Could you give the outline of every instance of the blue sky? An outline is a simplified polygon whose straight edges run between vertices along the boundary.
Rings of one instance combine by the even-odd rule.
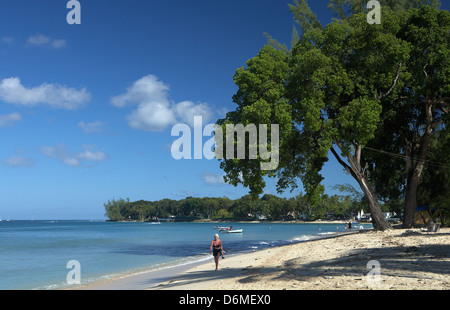
[[[183,1],[101,0],[91,1],[81,0],[81,25],[67,25],[66,0],[0,1],[0,162],[0,218],[18,219],[102,219],[104,214],[103,202],[113,198],[128,197],[132,200],[180,199],[189,196],[227,196],[234,199],[246,194],[248,189],[224,184],[220,181],[222,174],[217,160],[173,160],[169,149],[175,138],[170,133],[173,124],[189,122],[188,117],[194,114],[203,115],[206,121],[213,122],[235,108],[231,97],[237,91],[232,79],[235,70],[257,54],[266,42],[263,32],[269,33],[280,41],[290,43],[293,21],[287,5],[292,1],[277,0]],[[328,193],[330,185],[354,182],[332,158],[323,171]],[[328,1],[313,1],[311,6],[325,25],[331,20],[331,14],[326,8]],[[266,192],[275,194],[275,180],[269,180]],[[298,194],[298,190],[287,196]]]

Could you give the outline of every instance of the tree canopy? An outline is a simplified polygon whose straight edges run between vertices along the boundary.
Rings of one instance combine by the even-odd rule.
[[[353,193],[349,195],[323,195],[318,202],[318,207],[313,208],[304,195],[301,193],[297,196],[288,199],[265,193],[260,199],[253,199],[250,194],[234,200],[224,197],[207,197],[203,198],[189,197],[179,200],[164,199],[156,201],[149,201],[141,200],[132,202],[128,199],[109,200],[104,204],[106,217],[112,221],[149,221],[172,217],[177,221],[188,221],[204,219],[227,220],[253,220],[257,219],[278,220],[314,220],[327,218],[327,215],[335,219],[347,220],[362,210],[368,211],[366,203]]]
[[[233,99],[238,108],[217,123],[223,127],[227,123],[280,124],[280,164],[275,171],[261,171],[258,160],[222,160],[221,165],[226,174],[225,180],[234,185],[242,182],[254,196],[263,192],[265,176],[278,177],[278,191],[296,188],[300,179],[309,200],[314,206],[323,192],[321,169],[330,156],[334,157],[358,183],[367,200],[375,228],[382,230],[391,228],[381,213],[380,199],[392,198],[390,202],[405,199],[405,226],[411,225],[411,214],[415,212],[417,190],[429,151],[429,146],[436,132],[445,129],[448,123],[450,66],[449,11],[437,11],[438,1],[415,1],[402,3],[410,10],[392,11],[400,2],[390,2],[383,6],[381,25],[369,25],[360,1],[331,1],[330,6],[341,19],[323,27],[309,8],[306,0],[296,0],[291,8],[303,31],[290,51],[275,44],[265,45],[257,55],[236,71],[234,79],[239,89]],[[373,150],[405,155],[397,169]],[[381,183],[392,185],[391,190]],[[401,183],[406,189],[399,189]],[[381,188],[381,196],[376,192]]]

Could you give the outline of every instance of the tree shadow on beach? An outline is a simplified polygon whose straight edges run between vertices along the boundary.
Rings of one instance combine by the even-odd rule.
[[[240,283],[249,283],[258,281],[261,275],[269,275],[274,280],[287,280],[307,281],[312,278],[321,277],[327,279],[331,279],[335,277],[345,276],[352,277],[356,280],[363,280],[372,269],[372,265],[368,265],[369,261],[379,261],[380,271],[383,276],[390,276],[423,279],[417,274],[421,272],[429,274],[450,275],[450,261],[444,259],[450,257],[450,245],[444,244],[437,245],[431,245],[411,246],[407,247],[401,246],[379,247],[368,249],[354,249],[338,258],[326,260],[320,260],[305,264],[302,264],[302,259],[301,257],[287,261],[283,265],[276,268],[263,268],[256,270],[239,280]]]
[[[164,289],[177,288],[181,285],[189,285],[203,282],[208,281],[223,280],[233,278],[239,275],[243,270],[242,268],[224,268],[217,271],[212,268],[211,270],[205,270],[190,272],[184,274],[178,275],[169,279],[165,278],[155,278],[147,284],[161,283],[160,284],[151,288],[152,289]]]
[[[238,277],[238,282],[242,284],[249,284],[268,279],[278,281],[308,281],[314,278],[332,279],[343,276],[351,277],[355,280],[363,280],[371,269],[367,265],[369,261],[375,260],[379,262],[382,276],[388,276],[423,279],[419,273],[450,275],[450,261],[446,260],[450,255],[450,244],[434,244],[432,245],[408,246],[389,246],[366,249],[352,249],[337,258],[306,263],[302,263],[302,258],[300,257],[287,261],[282,265],[273,267],[255,268],[251,266],[244,268],[225,268],[218,271],[211,270],[207,271],[189,272],[175,277],[172,281],[167,281],[159,288],[169,288],[209,281],[224,280]]]

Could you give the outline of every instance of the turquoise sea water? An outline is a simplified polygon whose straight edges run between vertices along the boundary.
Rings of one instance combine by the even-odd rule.
[[[100,221],[2,221],[0,225],[0,289],[54,289],[67,287],[66,276],[71,269],[67,269],[67,263],[72,260],[79,261],[81,268],[81,280],[84,284],[122,274],[141,271],[153,268],[168,268],[172,265],[184,264],[196,260],[209,260],[209,247],[214,234],[218,231],[214,229],[215,223],[162,223],[158,225],[147,223],[116,223]],[[220,234],[226,255],[308,240],[329,234],[344,231],[344,225],[330,224],[259,223],[228,223],[223,225],[244,230],[242,234]],[[364,224],[365,229],[372,226]]]

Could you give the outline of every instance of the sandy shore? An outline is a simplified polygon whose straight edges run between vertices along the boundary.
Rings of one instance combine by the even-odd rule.
[[[263,250],[257,252],[229,257],[220,260],[220,270],[215,272],[213,261],[192,268],[170,278],[156,280],[147,288],[153,290],[273,290],[350,289],[422,289],[427,290],[450,289],[450,229],[446,228],[436,233],[421,232],[417,229],[410,230],[398,229],[386,232],[368,231]],[[379,265],[368,266],[368,261],[377,261]],[[368,278],[369,271],[376,276]]]

